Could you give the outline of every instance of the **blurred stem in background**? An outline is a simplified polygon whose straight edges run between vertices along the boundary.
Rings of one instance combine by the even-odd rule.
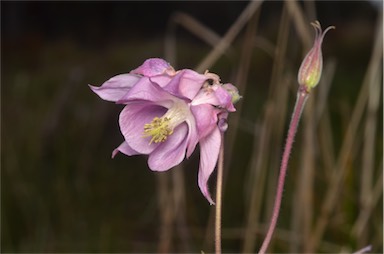
[[[378,20],[376,34],[371,57],[361,89],[345,133],[338,159],[336,163],[326,195],[322,205],[320,214],[316,221],[313,231],[307,245],[306,252],[313,252],[317,249],[325,231],[326,227],[330,222],[331,213],[337,205],[338,198],[340,194],[343,181],[350,168],[347,165],[351,157],[355,153],[354,149],[359,145],[355,137],[359,130],[359,126],[363,120],[364,109],[369,103],[369,90],[373,88],[376,94],[380,94],[380,86],[376,86],[377,76],[382,76],[382,71],[380,74],[380,66],[382,62],[382,14]],[[370,178],[369,168],[367,173],[365,166],[369,166],[370,162],[365,158],[364,162],[368,164],[363,166],[362,175],[363,182]],[[364,199],[369,201],[365,205],[369,204],[368,206],[371,208],[377,204],[370,204],[370,198],[365,195]],[[374,146],[376,142],[369,142],[368,146]],[[362,188],[367,188],[365,183],[363,183]],[[368,188],[373,190],[372,185]],[[370,117],[365,120],[369,122]],[[368,106],[368,111],[372,110]],[[358,235],[361,236],[361,230]],[[367,177],[363,175],[368,174]],[[369,139],[365,141],[370,141]]]

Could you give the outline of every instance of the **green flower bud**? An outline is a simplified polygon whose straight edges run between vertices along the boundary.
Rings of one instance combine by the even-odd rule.
[[[225,84],[224,83],[223,87],[231,96],[231,102],[234,104],[238,102],[242,97],[239,93],[238,89],[236,87],[229,83]]]
[[[320,24],[317,20],[315,22],[310,24],[314,27],[316,34],[314,44],[310,51],[306,55],[300,67],[298,75],[298,81],[299,85],[304,86],[307,92],[310,92],[311,89],[317,85],[319,81],[321,76],[323,63],[322,56],[321,46],[325,35],[330,29],[335,29],[334,25],[329,27],[323,32]]]

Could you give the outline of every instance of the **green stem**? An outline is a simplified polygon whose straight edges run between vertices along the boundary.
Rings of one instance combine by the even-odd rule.
[[[261,247],[259,253],[264,254],[268,247],[274,231],[277,221],[279,214],[284,186],[285,179],[289,157],[294,139],[300,119],[304,106],[309,94],[304,86],[300,86],[297,93],[296,103],[294,109],[289,127],[281,164],[276,196],[271,220],[269,228],[267,234]]]

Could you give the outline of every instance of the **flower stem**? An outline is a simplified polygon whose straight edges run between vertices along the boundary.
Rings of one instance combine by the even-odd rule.
[[[215,252],[216,254],[220,254],[221,252],[221,219],[222,197],[222,185],[223,179],[224,157],[224,132],[221,132],[221,142],[218,161],[217,172],[217,177],[216,196],[215,217]]]
[[[300,86],[297,93],[296,103],[294,109],[289,127],[285,146],[282,160],[280,168],[280,172],[278,180],[277,192],[275,197],[275,201],[271,220],[270,225],[265,238],[259,252],[260,253],[264,254],[268,247],[274,231],[277,221],[279,214],[281,204],[282,196],[287,168],[290,153],[292,149],[292,146],[297,129],[299,122],[304,106],[309,94],[304,86]]]

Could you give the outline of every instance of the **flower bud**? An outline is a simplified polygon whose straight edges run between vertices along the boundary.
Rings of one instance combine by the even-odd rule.
[[[306,55],[300,67],[298,75],[298,81],[299,85],[305,87],[306,91],[310,92],[311,89],[317,85],[320,79],[322,71],[322,54],[321,47],[323,39],[326,33],[331,29],[335,29],[334,25],[329,27],[323,32],[320,24],[317,20],[315,22],[310,24],[314,27],[316,34],[314,44],[310,51]]]
[[[233,104],[237,103],[242,97],[239,93],[238,89],[236,87],[229,83],[227,83],[222,86],[231,96],[231,100]]]

